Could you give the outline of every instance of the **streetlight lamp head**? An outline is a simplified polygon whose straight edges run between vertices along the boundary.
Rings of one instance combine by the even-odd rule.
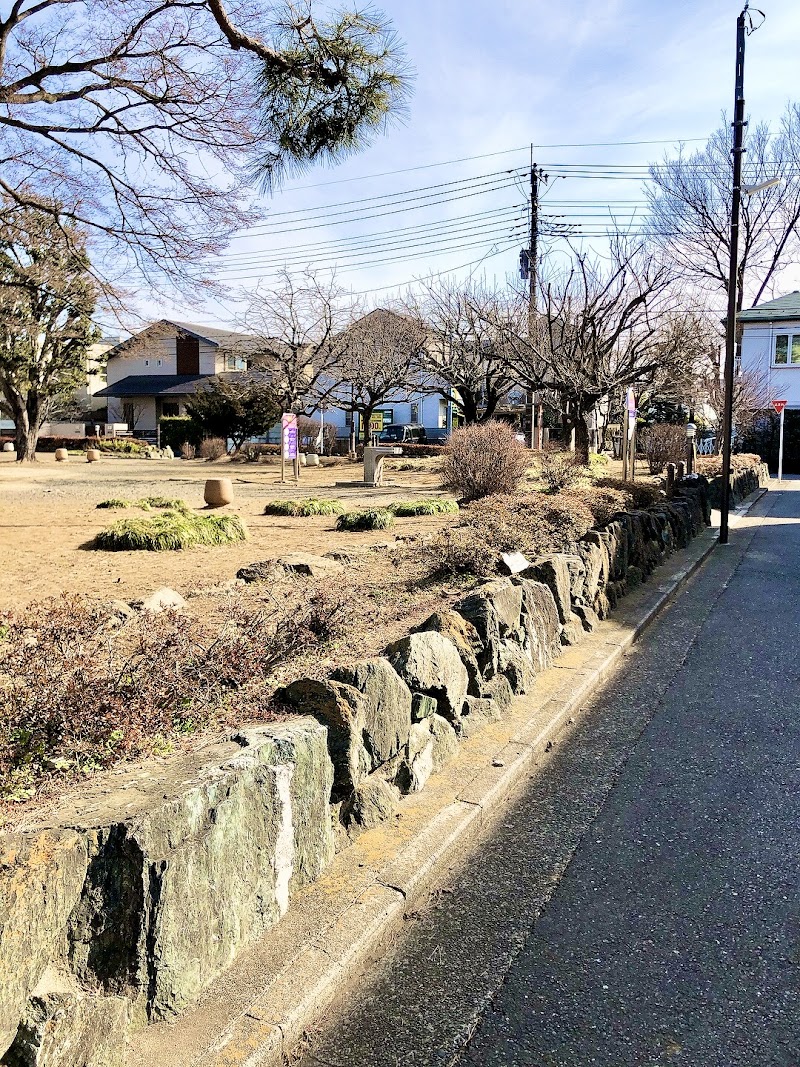
[[[749,196],[776,186],[782,183],[783,179],[780,177],[776,177],[751,186],[743,186],[742,191]]]

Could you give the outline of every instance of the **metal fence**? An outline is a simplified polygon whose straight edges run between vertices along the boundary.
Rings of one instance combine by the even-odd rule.
[[[696,445],[697,454],[706,456],[716,454],[716,438],[713,436],[701,440],[697,440]]]

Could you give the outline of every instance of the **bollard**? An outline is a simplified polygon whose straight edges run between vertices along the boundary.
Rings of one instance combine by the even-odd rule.
[[[99,450],[95,449],[86,449],[86,458],[87,462],[91,463],[99,461],[101,454]]]
[[[686,428],[686,468],[688,474],[694,474],[696,465],[696,425],[693,423],[687,423]]]
[[[211,507],[218,507],[233,503],[233,491],[231,479],[221,478],[219,479],[210,479],[205,482],[204,497],[205,503]]]
[[[677,464],[677,479],[680,480],[684,478],[686,473],[686,465],[684,461],[679,461]]]
[[[57,448],[54,453],[54,457],[57,462],[64,462],[68,461],[68,450],[65,448]]]
[[[670,498],[673,496],[676,471],[675,464],[670,462],[666,466],[666,489],[667,497]]]

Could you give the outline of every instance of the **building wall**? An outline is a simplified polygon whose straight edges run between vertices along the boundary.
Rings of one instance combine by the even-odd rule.
[[[112,385],[123,378],[134,375],[176,375],[177,371],[176,337],[161,337],[145,342],[141,342],[131,354],[122,353],[109,358],[107,372],[108,384]],[[218,348],[200,340],[199,345],[199,374],[220,374],[224,369],[224,356],[220,354]]]
[[[388,400],[378,406],[377,411],[389,411],[391,416],[390,422],[404,425],[416,423],[428,428],[448,428],[448,404],[437,394],[419,392],[409,396],[404,392],[398,400]],[[326,423],[337,427],[337,437],[349,437],[350,431],[347,411],[332,407],[325,410],[324,418]],[[318,412],[312,417],[319,418]]]
[[[742,371],[755,371],[765,377],[770,399],[786,399],[788,409],[800,409],[800,363],[774,366],[775,335],[784,334],[800,333],[800,319],[792,322],[745,324],[742,335]]]
[[[125,404],[132,404],[136,418],[133,432],[135,436],[146,434],[150,435],[155,434],[157,428],[156,405],[156,399],[152,397],[136,397],[132,398],[108,398],[108,423],[125,423]]]

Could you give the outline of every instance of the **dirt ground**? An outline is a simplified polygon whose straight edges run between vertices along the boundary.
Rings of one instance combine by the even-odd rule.
[[[174,460],[141,460],[106,456],[93,465],[74,457],[67,463],[56,463],[51,455],[40,455],[34,464],[18,464],[0,453],[0,610],[24,607],[27,603],[64,592],[127,600],[145,596],[165,584],[183,593],[234,577],[238,568],[257,560],[276,558],[293,551],[322,552],[395,540],[395,536],[433,530],[450,520],[436,517],[397,519],[391,530],[362,533],[338,533],[332,517],[297,519],[263,515],[264,504],[273,499],[318,496],[340,499],[346,508],[386,504],[393,501],[444,495],[432,470],[387,471],[385,485],[378,490],[336,485],[336,481],[353,482],[362,476],[362,466],[346,463],[326,467],[301,469],[301,485],[281,484],[278,462],[255,464]],[[98,502],[111,497],[136,498],[155,495],[183,498],[192,507],[201,508],[206,477],[231,477],[236,501],[227,510],[238,512],[248,525],[250,541],[231,546],[162,553],[138,552],[99,552],[89,547],[96,533],[126,513],[95,508]]]

